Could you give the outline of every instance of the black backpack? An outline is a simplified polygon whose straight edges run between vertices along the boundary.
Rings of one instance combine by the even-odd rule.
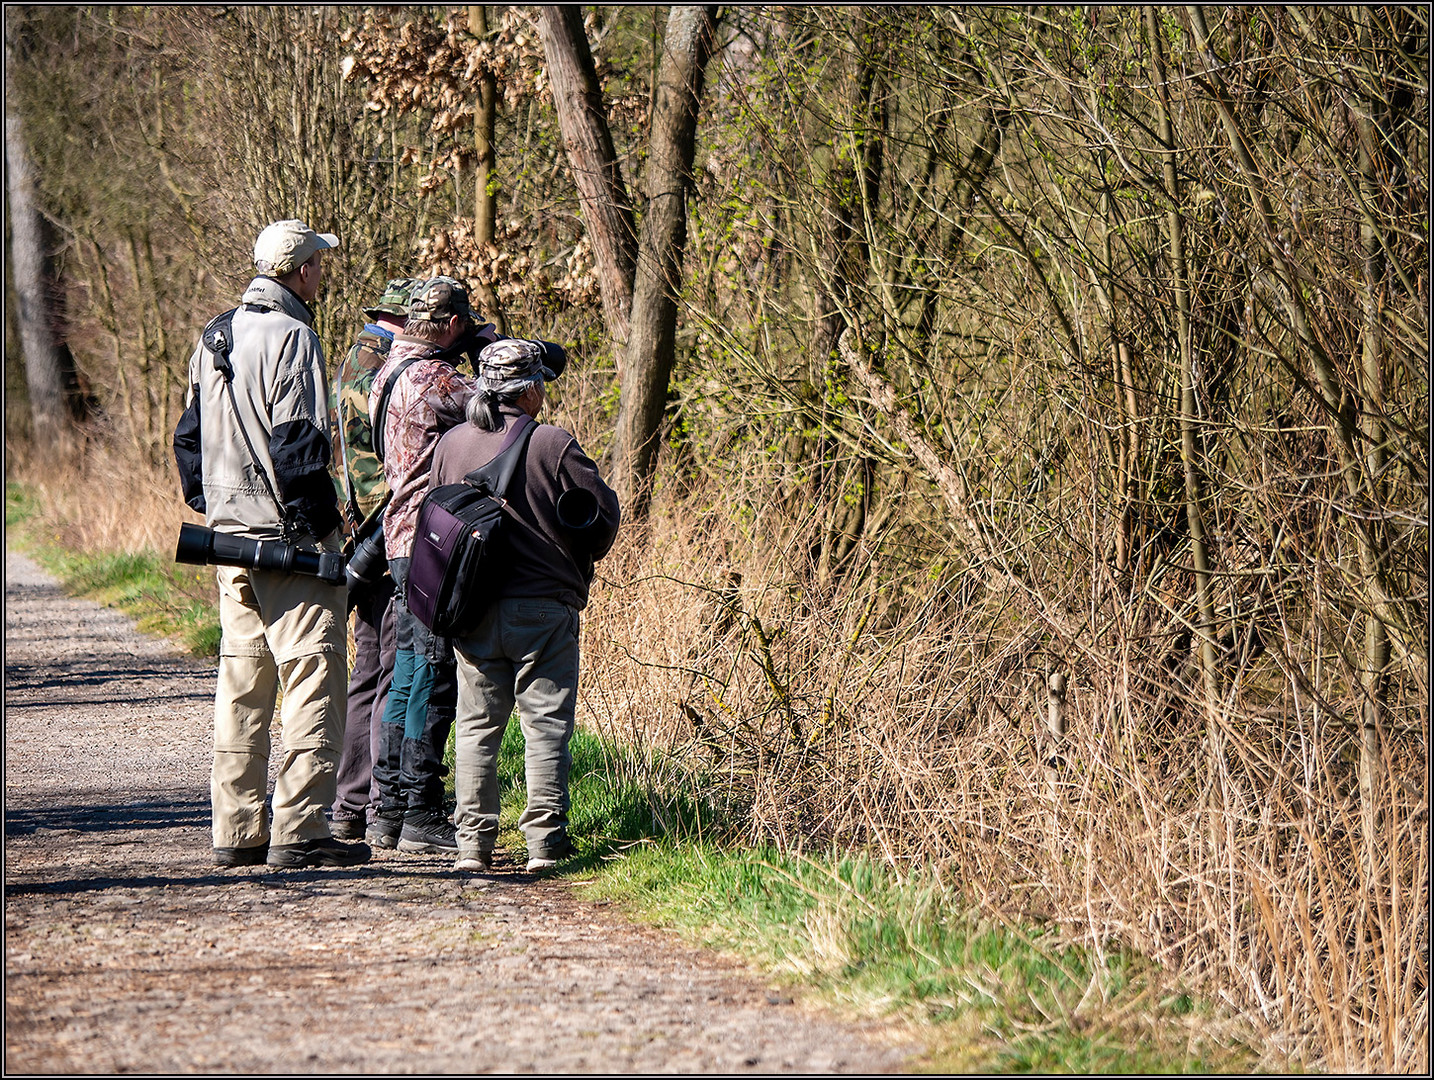
[[[504,496],[523,455],[528,439],[537,426],[532,417],[523,415],[509,432],[498,454],[488,464],[467,474],[462,482],[441,486],[429,492],[420,505],[405,596],[408,609],[437,636],[460,636],[474,629],[495,597],[494,583],[499,580],[491,556],[501,527],[506,502]]]

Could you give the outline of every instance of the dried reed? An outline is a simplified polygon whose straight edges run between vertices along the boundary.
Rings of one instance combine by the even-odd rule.
[[[963,605],[925,583],[860,573],[823,587],[800,561],[800,543],[774,546],[775,531],[746,540],[736,528],[675,511],[624,538],[602,569],[585,624],[583,723],[683,763],[691,785],[738,814],[742,834],[792,850],[831,843],[868,848],[899,870],[918,863],[939,866],[947,882],[993,913],[1043,920],[1096,951],[1128,943],[1225,1005],[1265,1037],[1268,1068],[1292,1063],[1338,1071],[1428,1071],[1428,868],[1427,729],[1417,722],[1386,734],[1386,776],[1379,795],[1380,844],[1367,852],[1360,832],[1355,732],[1332,701],[1347,705],[1352,690],[1327,671],[1316,696],[1290,672],[1313,669],[1314,644],[1290,634],[1228,695],[1214,732],[1202,729],[1199,676],[1162,657],[1137,609],[1106,612],[1102,639],[1066,651],[1068,730],[1055,746],[1045,728],[1045,686],[1061,605],[1012,589]]]

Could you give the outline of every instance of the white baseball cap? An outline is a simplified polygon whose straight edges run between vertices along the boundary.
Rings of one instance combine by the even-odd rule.
[[[308,260],[317,251],[339,247],[339,240],[334,234],[317,234],[303,222],[296,219],[288,219],[270,224],[258,235],[254,250],[254,262],[261,274],[278,277],[290,273]]]

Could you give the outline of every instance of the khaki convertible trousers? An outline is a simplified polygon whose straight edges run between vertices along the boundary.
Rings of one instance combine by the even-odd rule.
[[[228,848],[294,844],[330,835],[325,812],[334,799],[337,767],[345,721],[347,666],[343,590],[312,577],[220,565],[217,569],[222,634],[215,708],[214,755],[211,783],[214,846]],[[282,752],[274,789],[272,831],[265,817],[265,799],[276,690],[282,687]]]

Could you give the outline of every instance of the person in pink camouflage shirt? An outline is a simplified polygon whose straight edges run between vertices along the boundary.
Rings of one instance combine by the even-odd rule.
[[[484,344],[499,339],[489,324],[479,325],[463,283],[442,275],[426,281],[411,297],[404,332],[395,336],[387,360],[371,384],[370,412],[392,498],[384,517],[385,542],[396,593],[392,604],[396,643],[394,671],[381,726],[380,753],[373,764],[380,795],[367,835],[370,844],[413,853],[451,854],[457,851],[455,831],[445,812],[442,759],[456,709],[456,678],[451,641],[434,635],[408,611],[404,596],[419,508],[427,489],[434,450],[443,432],[464,421],[466,405],[476,389],[475,381],[459,372],[448,355],[451,346],[475,332]],[[385,388],[389,388],[382,418],[378,414]]]

